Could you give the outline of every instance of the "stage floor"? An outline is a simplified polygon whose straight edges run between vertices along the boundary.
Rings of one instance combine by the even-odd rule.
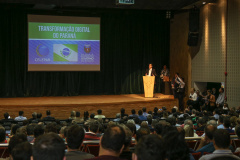
[[[41,112],[45,117],[45,111],[49,109],[56,118],[64,119],[67,118],[72,110],[80,111],[82,116],[84,111],[89,111],[89,113],[96,113],[97,109],[102,109],[104,114],[111,117],[115,117],[115,114],[119,112],[121,108],[126,108],[127,114],[131,114],[130,110],[134,109],[138,110],[145,106],[152,110],[156,106],[160,107],[165,106],[169,109],[178,104],[177,100],[171,95],[156,94],[156,98],[145,98],[143,94],[129,94],[125,95],[94,95],[82,96],[60,97],[35,97],[13,98],[0,98],[0,109],[1,109],[0,113],[2,116],[4,112],[9,112],[10,116],[14,117],[18,115],[18,110],[24,110],[26,118],[31,118],[32,112]]]

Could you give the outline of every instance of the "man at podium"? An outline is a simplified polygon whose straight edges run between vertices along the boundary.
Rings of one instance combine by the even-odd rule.
[[[153,65],[151,64],[149,64],[149,68],[147,69],[146,70],[145,76],[156,76],[156,72],[154,68],[153,70]]]

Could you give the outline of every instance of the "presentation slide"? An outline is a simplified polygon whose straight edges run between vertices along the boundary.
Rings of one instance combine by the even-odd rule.
[[[100,71],[100,17],[78,17],[56,16],[34,15],[28,15],[28,71]]]

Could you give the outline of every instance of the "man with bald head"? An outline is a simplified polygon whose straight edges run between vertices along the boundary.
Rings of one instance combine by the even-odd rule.
[[[209,124],[207,125],[206,126],[204,130],[205,136],[205,137],[202,138],[198,148],[196,152],[201,152],[203,154],[205,152],[211,153],[215,151],[215,149],[213,143],[213,136],[214,132],[218,129],[217,128],[215,125]]]
[[[125,141],[125,137],[126,137],[124,129],[120,126],[116,125],[110,125],[106,130],[104,134],[101,138],[100,143],[100,147],[99,156],[94,158],[88,160],[121,160],[119,157],[123,150]]]

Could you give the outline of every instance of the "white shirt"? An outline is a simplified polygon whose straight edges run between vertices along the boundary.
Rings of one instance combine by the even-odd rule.
[[[177,77],[178,82],[177,80],[176,83],[178,83],[180,87],[180,88],[184,88],[185,84],[182,80],[181,78]]]
[[[152,70],[152,68],[150,69],[149,70],[148,76],[151,76]]]
[[[197,99],[197,94],[194,92],[192,95],[190,92],[191,99],[194,101],[198,100]]]

